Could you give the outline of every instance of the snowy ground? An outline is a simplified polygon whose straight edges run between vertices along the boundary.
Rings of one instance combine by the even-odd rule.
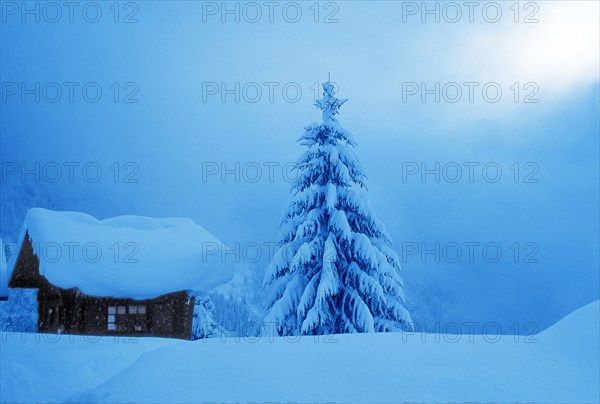
[[[443,336],[431,334],[355,334],[322,338],[304,337],[292,342],[283,338],[263,338],[255,341],[234,339],[187,342],[158,339],[127,340],[110,338],[95,339],[63,336],[55,344],[46,336],[4,334],[1,346],[1,402],[40,402],[59,401],[82,402],[231,402],[270,401],[291,402],[434,402],[463,401],[596,403],[600,401],[599,321],[600,300],[578,310],[527,342],[523,336],[503,335],[498,342],[490,342],[493,336]]]

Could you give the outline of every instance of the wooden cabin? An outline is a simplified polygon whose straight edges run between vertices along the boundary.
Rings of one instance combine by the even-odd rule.
[[[54,284],[41,270],[41,261],[34,247],[34,241],[26,229],[8,284],[9,290],[33,289],[37,291],[37,332],[108,336],[145,336],[187,339],[194,339],[194,314],[197,291],[209,287],[207,283],[196,288],[194,293],[189,289],[174,290],[155,297],[141,299],[127,296],[127,290],[115,286],[117,296],[112,296],[101,288],[91,289],[101,296],[86,293],[78,287],[64,287],[66,276],[56,276],[57,272],[68,270],[60,266],[45,270],[55,274],[55,278],[60,280],[61,285]],[[210,285],[219,284],[224,280],[231,279],[232,274],[226,270],[220,277],[208,277]],[[172,276],[177,276],[177,271],[167,272],[164,267],[160,269],[167,285]],[[171,289],[177,289],[188,282],[171,282]],[[140,289],[132,289],[131,296],[139,296]],[[103,267],[106,271],[106,276],[111,277],[111,268]],[[150,274],[157,277],[156,270],[149,270]],[[132,270],[121,266],[120,271]],[[77,265],[71,259],[69,265]],[[87,226],[88,230],[93,231],[93,227]],[[141,242],[148,239],[142,237]],[[146,286],[140,285],[141,290]],[[173,232],[170,226],[171,237]],[[144,229],[148,227],[145,222]],[[31,217],[26,221],[31,222]],[[118,285],[126,283],[122,281]]]
[[[9,288],[37,289],[38,313],[37,331],[41,333],[56,333],[96,335],[150,336],[188,339],[192,339],[192,325],[195,297],[187,291],[174,292],[151,299],[139,300],[128,298],[96,297],[84,294],[76,288],[64,289],[54,285],[39,273],[39,258],[34,254],[31,240],[28,235],[22,246],[9,282]]]

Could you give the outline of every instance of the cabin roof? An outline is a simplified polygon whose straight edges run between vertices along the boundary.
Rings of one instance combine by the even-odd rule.
[[[27,237],[31,240],[34,254],[39,258],[39,273],[51,283],[62,288],[77,288],[87,295],[146,299],[181,290],[189,290],[202,292],[229,281],[233,275],[233,262],[226,262],[223,244],[205,229],[189,219],[179,218],[153,218],[137,216],[123,216],[99,220],[87,214],[77,212],[55,211],[35,207],[28,212],[19,237],[22,246]],[[17,254],[8,267],[15,268]]]

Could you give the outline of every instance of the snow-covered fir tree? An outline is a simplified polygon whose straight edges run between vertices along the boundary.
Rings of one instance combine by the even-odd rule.
[[[214,305],[209,294],[200,294],[194,298],[194,306],[192,326],[192,339],[201,339],[213,337],[219,332],[219,327],[213,317]]]
[[[365,196],[356,191],[366,190],[364,171],[354,151],[356,144],[351,134],[342,128],[336,118],[340,108],[347,100],[335,98],[334,85],[329,81],[323,84],[323,97],[314,104],[322,110],[323,122],[310,124],[298,141],[309,149],[297,160],[298,177],[293,187],[294,199],[283,215],[280,244],[266,273],[264,281],[270,292],[270,304],[265,323],[275,323],[280,335],[347,333],[404,330],[412,328],[412,320],[406,308],[398,256],[392,248],[391,240],[383,224],[379,221]]]

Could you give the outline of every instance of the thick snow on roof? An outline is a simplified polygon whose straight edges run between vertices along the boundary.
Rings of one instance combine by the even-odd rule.
[[[137,216],[123,216],[100,220],[84,213],[51,211],[39,208],[29,210],[21,232],[20,241],[28,234],[32,241],[34,251],[40,260],[40,271],[52,284],[64,288],[78,287],[83,293],[96,296],[126,297],[139,299],[155,297],[164,294],[181,290],[204,291],[228,281],[233,277],[233,263],[224,262],[222,251],[225,246],[205,229],[189,219],[178,218],[160,219]]]

